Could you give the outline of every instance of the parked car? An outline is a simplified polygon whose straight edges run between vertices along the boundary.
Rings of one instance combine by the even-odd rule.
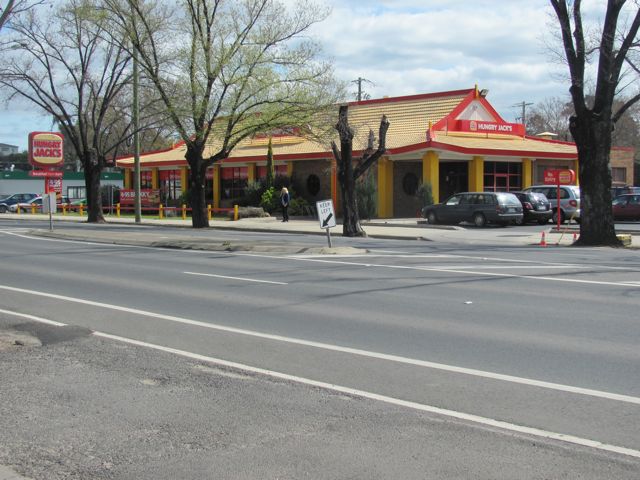
[[[10,206],[9,209],[10,212],[16,213],[19,207],[21,211],[25,211],[30,212],[34,204],[37,211],[41,211],[42,207],[42,196],[38,196],[27,202],[22,202]],[[67,196],[59,196],[57,199],[57,209],[61,209],[63,204],[68,204],[69,200]]]
[[[624,186],[622,187],[612,187],[611,190],[611,194],[612,198],[615,198],[622,195],[629,194],[640,194],[640,187],[634,186]]]
[[[19,203],[24,202],[24,203],[28,202],[32,199],[38,197],[38,195],[34,193],[18,193],[10,195],[0,198],[0,213],[6,213],[9,209],[10,206]]]
[[[549,201],[553,212],[552,219],[554,223],[558,223],[558,214],[560,215],[560,224],[568,220],[573,220],[580,224],[581,213],[580,210],[580,190],[578,186],[570,185],[560,185],[560,210],[558,213],[557,203],[557,187],[554,185],[536,185],[523,189],[524,192],[530,192],[541,193],[545,195]]]
[[[521,222],[523,216],[521,203],[516,196],[510,193],[497,192],[465,192],[453,195],[441,203],[424,207],[422,211],[423,216],[430,224],[445,223],[456,224],[464,221],[472,222],[478,227],[482,227],[489,222],[506,226],[510,223]]]
[[[612,207],[613,215],[615,220],[640,220],[640,194],[627,194],[625,195],[621,195],[615,198],[612,203]]]
[[[547,224],[553,214],[550,202],[543,193],[530,192],[512,192],[521,202],[523,209],[523,219],[522,223],[536,222],[541,225]]]

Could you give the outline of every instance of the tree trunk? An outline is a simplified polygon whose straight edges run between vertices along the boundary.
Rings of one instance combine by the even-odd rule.
[[[195,147],[192,148],[188,147],[186,157],[190,167],[189,176],[189,187],[190,205],[192,212],[192,228],[208,228],[209,226],[205,194],[206,172],[206,166],[202,154],[202,149]]]
[[[340,182],[343,208],[343,236],[350,237],[367,237],[366,232],[361,228],[358,210],[354,176],[351,161],[345,167],[345,176],[344,181]]]
[[[622,246],[621,242],[616,236],[611,204],[611,177],[610,156],[612,123],[609,115],[603,115],[599,118],[591,113],[578,120],[575,116],[571,118],[570,125],[571,132],[575,140],[578,151],[579,165],[579,175],[581,191],[581,212],[580,235],[577,245],[588,246],[604,245],[613,246]]]
[[[89,154],[89,159],[83,159],[85,182],[88,216],[87,221],[90,223],[105,223],[102,208],[102,198],[100,188],[100,178],[102,167],[95,155]]]

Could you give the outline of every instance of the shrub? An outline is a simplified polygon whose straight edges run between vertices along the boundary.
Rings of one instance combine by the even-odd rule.
[[[416,196],[420,199],[423,207],[428,205],[432,205],[434,203],[433,198],[431,182],[421,183],[416,192]]]
[[[266,212],[271,213],[277,210],[280,206],[279,189],[277,192],[274,187],[270,187],[264,191],[261,197],[260,204]]]
[[[376,215],[377,207],[377,190],[374,177],[375,176],[367,174],[356,182],[356,198],[359,217],[363,219],[370,219]]]
[[[259,181],[255,182],[249,183],[244,192],[244,196],[238,200],[238,206],[257,206],[261,205],[261,199],[263,194],[266,190],[266,186],[262,182]]]

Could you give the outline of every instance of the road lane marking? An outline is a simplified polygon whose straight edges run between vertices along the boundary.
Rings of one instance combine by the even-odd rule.
[[[599,441],[584,438],[511,423],[477,415],[461,412],[365,391],[261,368],[164,346],[99,332],[94,332],[95,336],[173,354],[184,357],[246,372],[270,377],[367,399],[401,407],[448,417],[509,431],[577,445],[637,458],[640,458],[640,451],[629,448],[608,444]]]
[[[575,394],[640,405],[640,397],[626,395],[532,379],[456,366],[382,353],[306,340],[278,335],[269,334],[174,316],[147,311],[60,295],[8,286],[0,284],[0,289],[98,307],[194,326],[241,335],[321,349],[410,365],[478,377]]]
[[[337,264],[350,266],[371,267],[406,270],[429,271],[443,273],[453,273],[470,275],[525,279],[551,281],[570,283],[631,287],[640,288],[640,284],[634,281],[626,282],[611,282],[565,278],[538,276],[509,274],[507,273],[482,272],[469,270],[461,270],[453,268],[446,268],[419,266],[414,266],[392,265],[355,262],[350,262],[334,260],[304,258],[298,260],[313,262],[331,264]],[[298,259],[295,257],[287,257],[293,259]]]
[[[67,326],[67,324],[51,320],[46,319],[41,317],[30,315],[8,310],[0,309],[0,313],[2,313],[10,315],[28,319],[34,321],[51,325],[56,326]]]
[[[211,277],[227,279],[231,279],[235,280],[252,282],[272,284],[281,285],[288,285],[288,283],[284,282],[271,281],[255,279],[238,277],[219,275],[203,273],[185,271],[184,274],[191,275]]]
[[[252,366],[173,348],[97,331],[93,331],[92,335],[97,337],[172,354],[191,359],[238,370],[249,373],[266,376],[295,383],[314,387],[406,408],[465,421],[472,423],[493,427],[498,429],[572,444],[640,459],[640,451],[624,447],[604,443],[599,441],[516,424],[481,416],[433,406],[352,388]],[[66,325],[39,317],[4,310],[0,310],[2,312],[57,326]]]

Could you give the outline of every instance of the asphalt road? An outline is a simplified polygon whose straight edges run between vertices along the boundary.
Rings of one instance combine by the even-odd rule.
[[[367,255],[334,256],[188,251],[69,242],[30,237],[18,223],[0,224],[3,257],[0,269],[0,332],[8,332],[24,344],[0,351],[3,390],[0,394],[0,463],[33,478],[207,478],[637,478],[640,467],[640,325],[636,318],[640,300],[640,261],[636,250],[515,247],[472,247],[452,243],[335,239],[342,245],[370,249]],[[318,243],[316,236],[215,232],[228,240]],[[66,327],[42,324],[42,319],[64,323]],[[163,235],[179,234],[172,229],[162,229]]]

